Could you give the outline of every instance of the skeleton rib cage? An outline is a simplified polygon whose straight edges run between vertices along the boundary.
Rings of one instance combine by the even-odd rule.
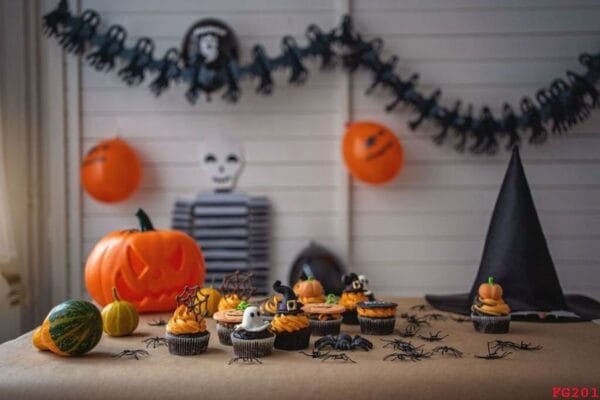
[[[172,228],[188,234],[194,238],[201,248],[205,259],[207,274],[206,281],[217,287],[221,284],[224,276],[236,271],[253,273],[253,282],[257,289],[254,295],[266,295],[268,291],[268,283],[270,267],[270,201],[264,197],[252,197],[242,193],[202,193],[191,199],[183,199],[176,201],[172,214]]]

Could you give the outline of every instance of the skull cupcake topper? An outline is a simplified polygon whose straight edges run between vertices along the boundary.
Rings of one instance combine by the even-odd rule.
[[[258,308],[254,306],[250,306],[244,310],[243,318],[241,324],[235,326],[235,331],[244,330],[250,332],[259,332],[265,330],[270,325],[269,322],[264,322],[264,321]]]
[[[202,168],[209,178],[215,192],[230,192],[234,189],[237,179],[243,168],[244,164],[244,158],[242,146],[239,142],[227,136],[220,135],[208,137],[202,144],[200,151],[200,158]]]

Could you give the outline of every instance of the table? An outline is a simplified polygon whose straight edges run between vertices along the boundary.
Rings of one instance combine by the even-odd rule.
[[[477,333],[469,322],[431,321],[431,327],[421,328],[421,334],[440,331],[449,336],[441,342],[428,343],[418,338],[407,339],[428,349],[443,344],[455,347],[465,353],[463,358],[435,355],[431,359],[418,362],[381,360],[393,350],[382,347],[381,337],[365,336],[376,345],[372,352],[355,351],[347,353],[357,364],[334,361],[322,362],[295,352],[276,351],[270,356],[262,359],[263,365],[226,364],[233,356],[231,347],[219,345],[213,319],[207,321],[211,336],[207,353],[192,357],[170,356],[166,347],[148,348],[149,356],[140,360],[113,358],[114,354],[126,349],[144,349],[143,338],[164,334],[164,327],[150,327],[147,322],[157,318],[169,319],[169,314],[143,315],[134,336],[122,338],[103,337],[98,346],[84,357],[64,358],[33,349],[30,332],[0,346],[0,399],[150,399],[289,399],[414,399],[418,398],[463,399],[548,399],[552,398],[553,388],[559,386],[596,388],[600,396],[600,326],[590,322],[578,323],[544,323],[512,322],[510,333],[503,335],[489,335]],[[524,341],[542,345],[543,350],[515,352],[502,360],[475,359],[473,355],[487,353],[486,342],[494,339]],[[393,299],[399,304],[398,313],[415,313],[410,306],[425,303],[422,298]],[[359,333],[359,327],[342,325],[342,330],[352,334]],[[401,329],[407,324],[399,317],[395,326]],[[436,312],[428,309],[417,314]]]

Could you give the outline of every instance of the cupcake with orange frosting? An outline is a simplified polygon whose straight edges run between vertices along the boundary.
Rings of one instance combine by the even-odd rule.
[[[302,303],[299,302],[292,288],[282,285],[280,281],[276,281],[273,286],[275,292],[282,294],[282,300],[278,305],[277,313],[271,322],[271,331],[276,334],[274,347],[283,350],[301,350],[307,348],[309,344],[311,331],[309,319],[302,310]]]
[[[293,288],[294,292],[298,297],[301,303],[306,304],[313,304],[324,303],[326,299],[324,289],[321,283],[312,276],[309,276],[307,279],[301,280],[296,283]]]
[[[358,325],[357,309],[357,305],[359,302],[368,301],[368,297],[364,292],[363,284],[355,273],[350,273],[342,277],[342,280],[346,286],[339,300],[339,304],[344,307],[346,311],[342,315],[343,319],[343,323],[353,325]]]
[[[278,305],[281,301],[281,296],[276,294],[264,300],[260,305],[259,311],[260,311],[263,319],[270,322],[273,318],[277,312]]]
[[[471,309],[471,319],[473,322],[475,330],[484,333],[492,333],[496,334],[503,333],[507,333],[509,329],[510,319],[510,307],[503,301],[503,290],[501,286],[494,282],[493,277],[489,277],[488,282],[480,285],[478,291],[478,295],[475,299]]]
[[[201,354],[207,350],[210,334],[207,330],[204,315],[200,311],[207,298],[201,295],[198,286],[191,288],[187,287],[177,298],[178,305],[173,315],[168,322],[166,326],[166,338],[169,351],[171,354],[184,356]]]
[[[357,312],[362,334],[377,335],[387,335],[393,333],[395,324],[397,303],[378,301],[366,301],[357,303]]]
[[[337,299],[335,295],[330,295],[325,303],[313,304],[307,304],[303,306],[303,310],[306,314],[309,320],[312,334],[317,336],[338,335],[340,331],[342,320],[342,314],[345,312],[345,308],[337,303]]]
[[[239,271],[235,271],[234,273],[226,275],[220,288],[222,295],[221,299],[218,304],[218,310],[234,310],[243,301],[248,301],[256,289],[252,284],[252,272],[244,273],[240,273]]]

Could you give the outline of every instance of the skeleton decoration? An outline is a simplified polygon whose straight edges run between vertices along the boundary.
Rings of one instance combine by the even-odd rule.
[[[254,306],[250,306],[244,310],[243,318],[242,323],[235,326],[235,331],[244,330],[250,332],[258,332],[263,331],[269,327],[270,323],[268,322],[265,323],[262,317],[258,308]]]
[[[359,275],[358,278],[362,285],[364,294],[368,297],[369,301],[374,301],[375,297],[373,293],[368,287],[369,281],[366,275]]]
[[[223,135],[208,137],[203,143],[200,150],[200,157],[202,169],[209,178],[215,192],[230,192],[234,190],[238,178],[244,166],[244,158],[242,146],[239,142],[230,137]]]
[[[147,76],[152,75],[150,89],[158,96],[174,82],[183,82],[189,86],[186,95],[189,102],[195,103],[201,93],[208,95],[224,86],[223,98],[234,103],[241,95],[240,80],[249,78],[257,80],[257,93],[270,95],[273,91],[273,71],[286,70],[291,84],[300,84],[306,81],[308,73],[305,63],[308,59],[318,58],[323,69],[333,67],[339,59],[350,72],[361,68],[369,71],[372,79],[366,94],[385,89],[394,97],[385,108],[389,112],[403,105],[410,107],[418,115],[408,124],[415,130],[427,119],[437,126],[432,138],[437,145],[452,142],[457,152],[468,150],[477,154],[492,154],[502,147],[509,149],[527,139],[532,145],[544,142],[550,134],[558,134],[588,118],[592,109],[600,107],[600,94],[596,87],[600,79],[600,53],[582,53],[578,59],[585,70],[581,73],[567,71],[566,77],[553,80],[548,86],[537,91],[534,96],[522,97],[518,108],[506,103],[496,115],[490,107],[484,106],[478,111],[468,102],[456,100],[451,102],[442,101],[440,89],[427,93],[418,89],[419,75],[401,76],[396,69],[400,57],[393,55],[384,60],[384,44],[381,38],[370,38],[355,30],[350,16],[345,15],[339,27],[325,31],[312,23],[305,31],[306,45],[301,45],[293,36],[285,35],[281,41],[281,52],[270,57],[260,43],[252,47],[251,61],[242,64],[238,62],[238,45],[232,30],[219,20],[207,18],[194,24],[185,35],[181,57],[178,48],[167,49],[163,55],[155,57],[153,40],[141,37],[136,43],[126,43],[127,31],[118,25],[104,27],[97,12],[88,9],[77,15],[70,12],[67,0],[61,0],[56,8],[43,17],[43,30],[48,36],[53,37],[69,52],[80,55],[88,53],[87,63],[100,70],[109,70],[120,64],[126,64],[119,75],[129,85],[139,85]]]

